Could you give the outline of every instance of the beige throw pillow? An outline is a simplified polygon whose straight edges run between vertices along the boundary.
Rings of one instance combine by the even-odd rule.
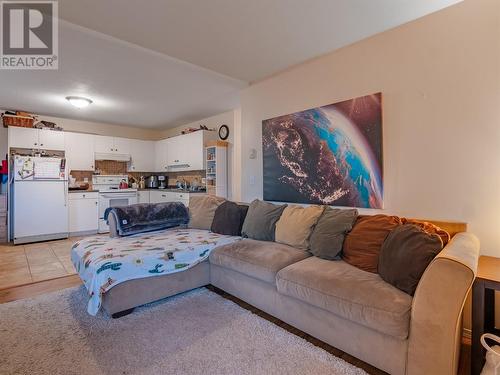
[[[215,213],[219,205],[220,205],[226,200],[223,198],[207,195],[199,195],[193,194],[190,196],[189,207],[189,215],[190,219],[188,227],[194,229],[201,229],[210,230],[211,228]]]
[[[313,230],[324,210],[325,206],[314,206],[304,207],[292,205],[285,208],[279,220],[276,225],[275,241],[281,243],[303,250],[308,250],[309,246],[309,238]]]

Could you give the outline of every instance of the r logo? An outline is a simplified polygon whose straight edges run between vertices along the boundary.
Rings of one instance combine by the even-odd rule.
[[[57,69],[58,30],[57,7],[57,1],[9,1],[1,1],[1,42],[2,68],[29,69]]]

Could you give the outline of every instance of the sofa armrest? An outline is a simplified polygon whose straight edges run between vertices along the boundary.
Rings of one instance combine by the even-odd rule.
[[[108,223],[110,232],[110,237],[113,238],[119,237],[116,219],[115,215],[110,213],[108,217]]]
[[[413,299],[409,335],[407,370],[408,375],[434,374],[449,375],[457,373],[462,331],[461,319],[463,307],[467,296],[470,290],[476,274],[479,254],[479,240],[471,233],[458,233],[430,264],[424,273],[418,285]]]

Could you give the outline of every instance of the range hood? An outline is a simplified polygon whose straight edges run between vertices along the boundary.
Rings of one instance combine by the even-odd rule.
[[[110,153],[97,153],[96,151],[95,156],[95,160],[108,160],[117,161],[128,162],[132,159],[130,154]]]

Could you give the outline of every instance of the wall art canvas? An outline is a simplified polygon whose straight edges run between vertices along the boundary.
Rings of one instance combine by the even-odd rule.
[[[366,208],[383,208],[383,168],[382,135],[382,94],[378,93],[262,121],[263,163],[263,192],[264,200]]]

